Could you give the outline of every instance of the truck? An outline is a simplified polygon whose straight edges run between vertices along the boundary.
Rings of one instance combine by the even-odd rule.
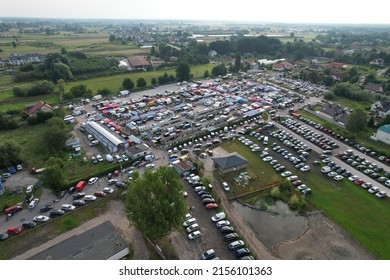
[[[30,174],[37,174],[42,173],[45,169],[46,168],[42,168],[36,169],[38,168],[33,167],[30,172]]]

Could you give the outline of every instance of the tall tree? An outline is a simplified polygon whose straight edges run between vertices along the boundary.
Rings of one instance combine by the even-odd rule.
[[[156,86],[157,82],[157,80],[154,76],[151,80],[151,84],[154,86]]]
[[[138,178],[129,186],[126,198],[125,208],[131,223],[135,225],[139,230],[151,239],[157,239],[166,235],[174,228],[180,225],[187,208],[185,200],[182,193],[183,187],[178,176],[172,168],[166,166],[162,166],[154,171],[147,170],[143,177]]]
[[[360,108],[357,109],[355,109],[349,116],[346,123],[346,127],[349,131],[353,133],[357,133],[366,128],[367,124],[367,119],[368,117],[367,112]]]
[[[176,69],[176,77],[178,81],[186,81],[190,80],[190,66],[186,63],[182,63],[184,62],[180,63],[179,64]]]
[[[46,121],[46,123],[48,127],[44,134],[43,135],[43,143],[45,143],[49,151],[54,154],[60,154],[65,147],[66,142],[69,136],[67,131],[65,122],[61,118],[57,117],[54,117]]]
[[[21,151],[22,149],[20,145],[9,140],[5,141],[0,143],[0,168],[5,168],[11,166],[9,165],[13,165],[20,164],[22,161],[22,156]]]
[[[234,70],[234,72],[238,73],[240,71],[241,65],[241,57],[240,53],[237,53],[235,57]]]
[[[137,87],[140,88],[146,87],[147,83],[145,79],[141,77],[141,79],[140,77],[137,81]]]
[[[134,82],[129,78],[125,78],[122,83],[122,87],[127,90],[130,90],[134,88]]]
[[[41,178],[43,186],[52,190],[56,193],[58,193],[64,185],[65,184],[63,168],[57,164],[51,165],[46,164],[46,166]]]

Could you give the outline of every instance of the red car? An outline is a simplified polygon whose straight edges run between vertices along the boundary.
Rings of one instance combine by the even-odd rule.
[[[361,184],[365,183],[365,181],[361,179],[359,179],[354,182],[356,185],[363,185]]]
[[[12,235],[19,235],[22,231],[23,230],[19,227],[10,227],[9,229],[8,227],[7,234]]]
[[[218,204],[214,203],[210,203],[205,206],[207,210],[214,209],[218,208]]]
[[[300,180],[296,180],[298,181],[294,181],[292,184],[295,186],[298,186],[302,184],[302,181]]]

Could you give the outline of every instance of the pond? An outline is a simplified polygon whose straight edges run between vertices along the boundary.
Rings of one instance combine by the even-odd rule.
[[[233,207],[236,212],[247,223],[254,233],[258,240],[262,242],[268,249],[272,249],[272,246],[284,241],[296,238],[305,232],[308,227],[308,219],[305,217],[300,215],[296,212],[291,211],[286,203],[278,200],[275,205],[269,206],[267,211],[258,210],[244,205],[238,202],[233,202]],[[260,207],[256,204],[255,206]]]

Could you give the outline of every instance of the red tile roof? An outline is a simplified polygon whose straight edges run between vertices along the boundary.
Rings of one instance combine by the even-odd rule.
[[[33,114],[42,108],[42,106],[45,106],[51,109],[53,108],[48,104],[42,101],[40,101],[28,109],[28,114],[31,115]]]

